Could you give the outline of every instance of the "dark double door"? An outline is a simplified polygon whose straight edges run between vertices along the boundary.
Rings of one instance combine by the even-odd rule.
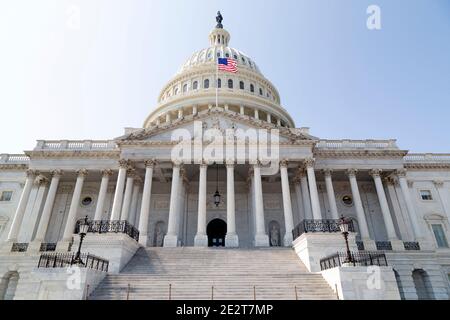
[[[213,219],[207,226],[208,246],[211,247],[224,247],[225,245],[225,238],[227,229],[227,225],[226,224],[223,220],[219,219]]]

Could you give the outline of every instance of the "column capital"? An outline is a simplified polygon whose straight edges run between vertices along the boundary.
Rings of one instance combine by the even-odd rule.
[[[39,186],[47,186],[49,183],[49,179],[42,175],[38,175],[36,178],[35,183]]]
[[[436,188],[442,188],[444,186],[444,182],[441,180],[434,180],[433,183],[434,184]]]
[[[300,180],[303,176],[304,178],[307,174],[306,171],[304,167],[299,167],[297,171],[296,178],[297,176]]]
[[[413,187],[414,183],[415,182],[411,180],[407,180],[408,187],[411,188]]]
[[[83,177],[83,178],[87,176],[88,172],[88,170],[84,169],[80,169],[76,171],[78,177]]]
[[[287,168],[288,164],[288,160],[286,159],[282,159],[280,162],[280,167]]]
[[[314,167],[315,159],[313,158],[307,158],[304,160],[304,164],[305,168],[310,168]]]
[[[331,177],[331,176],[333,172],[333,170],[331,169],[323,169],[322,171],[326,178],[327,177]]]
[[[133,177],[134,176],[136,172],[135,168],[131,167],[128,167],[127,170],[127,174],[129,177]]]
[[[252,167],[255,168],[260,168],[261,166],[261,162],[260,160],[256,160],[256,162],[252,163]]]
[[[53,170],[51,173],[53,178],[54,177],[58,177],[58,178],[62,176],[63,172],[63,171],[59,169],[55,169],[57,170]]]
[[[183,162],[178,160],[172,162],[173,168],[181,168],[183,166]]]
[[[383,181],[386,185],[390,185],[395,186],[397,185],[397,181],[392,177],[387,177],[383,179]]]
[[[125,168],[125,169],[129,166],[130,162],[128,159],[121,159],[117,162],[119,162],[119,167],[121,168]]]
[[[26,176],[32,178],[36,176],[37,174],[38,176],[38,171],[33,169],[27,169],[26,172]]]
[[[105,169],[101,171],[102,177],[109,177],[113,174],[113,170],[109,169]]]
[[[235,164],[235,163],[234,159],[227,159],[225,163],[226,167],[229,168],[234,168]]]
[[[380,176],[382,172],[382,170],[380,169],[373,169],[369,171],[369,173],[373,178],[377,177],[381,177]]]
[[[348,169],[347,171],[347,175],[350,177],[356,177],[356,175],[358,171],[357,169]]]
[[[157,162],[155,159],[147,159],[149,160],[145,160],[144,163],[146,168],[154,168],[156,166]]]
[[[397,170],[396,171],[396,175],[399,177],[406,177],[407,171],[406,169],[399,169]]]

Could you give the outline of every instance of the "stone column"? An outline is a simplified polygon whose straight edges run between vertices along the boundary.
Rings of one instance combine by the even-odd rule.
[[[121,212],[123,196],[124,187],[125,185],[126,173],[128,166],[128,161],[122,158],[119,162],[119,170],[117,180],[116,187],[111,214],[111,221],[116,221],[120,220],[120,216]]]
[[[282,161],[280,164],[280,170],[282,191],[284,214],[285,225],[284,246],[288,247],[292,245],[293,238],[292,231],[294,227],[290,190],[288,174],[287,165],[288,165],[287,161]]]
[[[301,221],[305,219],[305,215],[303,207],[302,193],[301,190],[300,179],[298,176],[294,178],[294,185],[296,197],[296,200],[298,209],[298,213],[299,221]]]
[[[39,221],[41,211],[45,202],[45,197],[48,190],[49,181],[44,175],[40,175],[36,178],[35,182],[38,186],[37,194],[35,200],[35,202],[31,214],[31,219],[30,228],[27,233],[28,242],[34,238],[34,234],[37,229]]]
[[[322,220],[322,217],[320,205],[318,193],[316,181],[314,169],[314,159],[310,158],[305,160],[305,166],[307,171],[309,186],[310,195],[311,199],[312,215],[314,220]]]
[[[412,227],[416,241],[423,240],[423,236],[418,220],[417,214],[414,205],[414,203],[411,197],[408,185],[406,178],[406,170],[402,169],[401,170],[397,170],[397,174],[400,186],[407,208],[408,213],[412,226]]]
[[[43,242],[46,234],[49,222],[53,208],[54,202],[60,179],[62,172],[61,170],[56,170],[52,172],[52,177],[49,189],[41,216],[36,234],[34,241],[37,242]]]
[[[445,213],[447,214],[447,218],[448,218],[450,222],[450,202],[449,193],[444,186],[444,181],[438,180],[433,181],[437,191]]]
[[[239,243],[238,236],[236,232],[235,209],[235,196],[234,173],[234,161],[227,161],[226,165],[227,177],[227,232],[225,240],[225,247],[239,247]]]
[[[26,178],[24,188],[21,195],[14,217],[8,236],[7,241],[12,242],[17,242],[17,239],[23,219],[29,198],[33,184],[36,175],[36,171],[32,170],[26,170]]]
[[[255,247],[269,246],[269,239],[265,229],[264,212],[263,199],[262,184],[261,177],[260,164],[256,164],[254,167],[254,179],[255,205],[255,209],[256,229],[254,243]]]
[[[350,169],[347,172],[350,182],[353,199],[357,216],[358,223],[361,239],[363,240],[366,250],[374,249],[374,245],[371,241],[365,214],[362,203],[358,186],[356,178],[356,174],[357,170]],[[370,249],[366,246],[366,242],[369,245]]]
[[[392,177],[388,177],[384,179],[384,182],[387,187],[388,195],[393,209],[393,213],[396,218],[397,223],[400,234],[400,238],[404,240],[411,241],[415,240],[412,234],[411,228],[407,226],[407,222],[409,222],[409,219],[402,212],[399,201],[396,189],[396,185],[397,187],[399,182]]]
[[[154,167],[156,163],[153,159],[145,161],[146,171],[144,183],[144,187],[143,191],[141,207],[139,222],[139,243],[144,246],[147,246],[148,236],[148,223],[150,211],[151,195],[152,183]]]
[[[125,191],[122,208],[120,221],[128,221],[129,214],[132,195],[133,190],[134,178],[135,170],[131,168],[130,167],[127,171],[127,175]]]
[[[300,178],[303,207],[305,216],[305,219],[313,219],[312,212],[310,196],[308,185],[308,180],[306,174],[306,173],[303,169],[299,169],[299,176]]]
[[[326,187],[327,196],[330,207],[330,212],[333,220],[334,219],[339,219],[339,215],[336,203],[336,201],[332,180],[332,176],[331,178],[332,171],[328,169],[327,168],[324,172]]]
[[[85,178],[87,174],[87,170],[84,169],[77,171],[77,178],[72,198],[71,203],[63,236],[63,242],[69,242],[72,238],[74,231],[77,219],[77,215],[80,204],[82,188],[84,183]]]
[[[200,165],[199,181],[198,202],[198,214],[197,233],[194,239],[194,246],[207,247],[208,245],[208,238],[206,232],[206,203],[207,181],[207,168],[208,166],[205,162]]]
[[[173,163],[172,181],[170,203],[169,216],[167,233],[164,239],[164,247],[176,247],[178,244],[177,215],[177,203],[179,196],[179,191],[178,191],[180,183],[180,171],[181,163]]]
[[[105,201],[106,196],[109,182],[109,179],[112,174],[112,170],[107,169],[102,171],[102,178],[99,192],[98,196],[96,209],[94,217],[94,221],[98,221],[102,220]]]
[[[369,171],[374,180],[379,201],[388,237],[389,240],[399,240],[396,234],[394,225],[388,204],[383,185],[381,179],[380,175],[382,170],[376,169]]]

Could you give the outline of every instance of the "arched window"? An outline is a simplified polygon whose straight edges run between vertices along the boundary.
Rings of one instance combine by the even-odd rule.
[[[230,56],[229,53],[226,53],[225,57],[226,56],[228,58]]]
[[[209,79],[205,79],[204,82],[204,88],[207,89],[209,88]]]
[[[221,80],[220,77],[217,81],[217,88],[221,88]]]
[[[182,88],[183,92],[187,92],[187,88],[188,88],[187,84],[184,84],[183,86],[183,90]]]
[[[263,91],[262,88],[259,88],[259,94],[262,95],[263,95]]]
[[[233,56],[236,61],[238,58],[238,56],[236,54]]]
[[[178,88],[175,88],[174,91],[174,95],[177,95],[178,93]]]
[[[416,269],[412,272],[412,276],[417,295],[419,300],[433,300],[434,298],[433,291],[428,274],[422,269]]]
[[[250,92],[252,92],[253,94],[254,90],[254,85],[252,84],[250,84]]]
[[[195,81],[193,83],[193,90],[197,90],[198,88],[198,83],[199,82]]]
[[[241,90],[244,90],[244,82],[242,81],[240,81],[239,86]]]
[[[233,87],[233,81],[234,80],[230,79],[228,81],[228,88],[232,89]]]

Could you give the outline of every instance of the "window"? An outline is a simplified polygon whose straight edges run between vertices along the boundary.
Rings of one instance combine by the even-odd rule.
[[[194,81],[193,84],[193,90],[197,90],[198,88],[198,81]]]
[[[228,58],[230,56],[229,53],[226,53],[225,57],[226,56]]]
[[[220,57],[220,52],[217,52],[217,57]]]
[[[183,92],[187,92],[187,86],[188,88],[187,84],[184,84],[183,86],[183,90],[182,88]]]
[[[230,79],[228,81],[228,88],[232,89],[233,87],[233,81],[234,80]]]
[[[445,236],[444,230],[441,224],[432,224],[431,226],[435,237],[438,248],[448,248],[448,244],[447,240]]]
[[[220,88],[221,88],[221,79],[218,79],[217,83],[217,87]]]
[[[252,84],[250,84],[250,90],[253,94],[254,92],[254,85]]]
[[[244,82],[242,81],[240,81],[239,86],[241,90],[244,90]]]
[[[430,201],[433,200],[432,195],[430,190],[421,190],[420,193],[421,199],[426,201]]]
[[[177,95],[178,93],[178,88],[175,88],[174,91],[174,95]]]
[[[83,206],[89,206],[93,201],[92,197],[88,196],[88,197],[83,198],[82,203]]]
[[[348,206],[352,206],[353,205],[353,201],[352,196],[348,195],[346,195],[342,197],[342,201],[344,205]]]
[[[245,65],[245,61],[246,61],[244,57],[242,57],[242,61]]]
[[[204,88],[207,89],[209,88],[209,79],[205,79],[204,82]]]
[[[262,88],[259,88],[259,94],[262,95],[263,95],[263,91]]]
[[[4,191],[1,193],[0,200],[1,201],[9,201],[13,198],[12,197],[13,192],[11,191]]]
[[[236,54],[232,57],[236,60],[238,59],[238,56]]]

